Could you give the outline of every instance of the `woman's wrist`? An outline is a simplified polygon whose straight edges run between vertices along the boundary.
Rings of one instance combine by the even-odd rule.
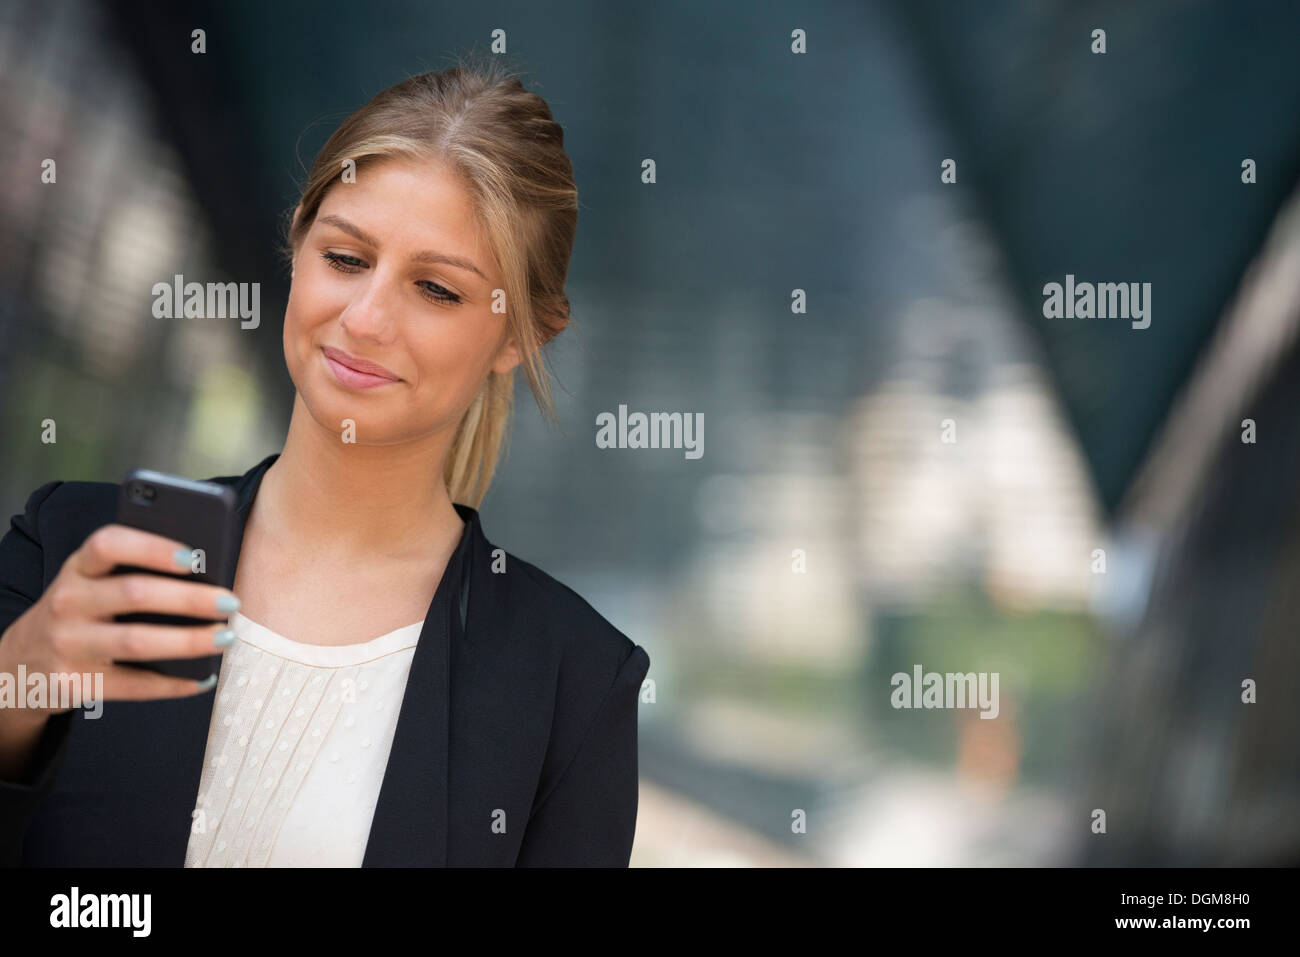
[[[5,707],[0,709],[0,781],[14,783],[23,781],[29,773],[32,759],[38,747],[43,731],[51,713],[44,709],[34,709]]]
[[[18,662],[13,660],[15,645],[12,625],[0,640],[0,684],[8,684],[13,694],[0,694],[0,781],[15,782],[23,780],[30,769],[30,763],[40,741],[43,730],[52,712],[46,709],[24,707],[24,689],[18,685]]]

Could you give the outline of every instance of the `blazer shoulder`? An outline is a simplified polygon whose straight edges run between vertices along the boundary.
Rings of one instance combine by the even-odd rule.
[[[76,480],[63,480],[49,483],[36,491],[52,486],[40,504],[40,516],[43,524],[61,526],[88,526],[90,530],[112,521],[115,515],[120,487],[118,483]]]
[[[45,500],[46,507],[62,507],[70,504],[76,506],[110,505],[115,506],[121,483],[101,481],[75,480],[54,480],[43,485],[37,492],[49,488],[50,490]]]
[[[53,523],[52,527],[85,527],[87,534],[101,525],[111,523],[116,516],[121,483],[116,482],[81,480],[53,480],[37,488],[28,499],[26,510],[29,514],[38,509],[42,524]],[[236,485],[245,475],[222,475],[203,480],[215,484]]]
[[[566,774],[576,787],[596,794],[604,784],[583,782],[583,767],[590,773],[595,764],[579,765],[579,771],[570,771],[584,749],[602,769],[598,776],[603,783],[620,774],[611,767],[635,767],[637,712],[641,691],[651,663],[647,652],[605,618],[577,592],[540,568],[506,553],[510,599],[514,620],[529,630],[528,639],[544,638],[554,689],[549,722],[551,735],[533,809],[534,814]],[[635,776],[633,772],[629,800],[635,803]]]
[[[99,526],[111,522],[114,516],[120,487],[118,483],[76,480],[55,480],[43,484],[31,493],[25,509],[27,515],[38,520],[42,529],[53,530],[64,535],[74,535],[84,530],[83,538]]]
[[[43,484],[30,493],[24,507],[10,517],[9,526],[0,539],[0,632],[29,605],[35,602],[66,559],[94,529],[112,520],[118,487],[107,483],[56,480]]]
[[[506,559],[516,602],[544,631],[566,659],[576,659],[596,668],[610,680],[627,666],[641,674],[635,679],[638,685],[650,665],[646,651],[614,625],[575,590],[535,565],[507,552]]]

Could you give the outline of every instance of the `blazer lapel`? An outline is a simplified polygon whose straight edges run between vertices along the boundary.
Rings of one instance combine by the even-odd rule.
[[[450,679],[448,618],[438,596],[433,601],[416,646],[362,864],[367,867],[416,866],[445,866],[447,857],[447,803]],[[438,586],[439,594],[445,590],[446,580]]]
[[[448,801],[452,644],[460,634],[460,597],[466,590],[473,595],[475,555],[482,552],[477,510],[457,504],[455,508],[468,527],[436,590],[416,647],[363,860],[362,867],[443,867],[447,865],[449,828]],[[467,612],[466,625],[475,618]]]

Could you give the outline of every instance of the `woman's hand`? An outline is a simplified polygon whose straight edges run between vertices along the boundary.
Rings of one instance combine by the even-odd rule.
[[[191,570],[187,547],[180,542],[117,523],[98,528],[66,562],[38,600],[10,625],[0,640],[0,671],[16,676],[20,663],[29,674],[57,675],[103,673],[103,700],[137,700],[180,697],[205,691],[211,684],[113,663],[119,661],[201,657],[225,650],[214,641],[228,626],[224,623],[188,627],[143,623],[119,623],[112,620],[116,614],[147,612],[206,618],[225,617],[239,605],[228,589],[194,581],[136,573],[109,575],[114,566],[128,565],[174,573]],[[61,697],[51,681],[46,709],[0,708],[0,759],[17,738],[36,738],[17,729],[34,726],[38,729],[50,715],[71,710],[57,705]],[[231,604],[218,606],[224,595]]]

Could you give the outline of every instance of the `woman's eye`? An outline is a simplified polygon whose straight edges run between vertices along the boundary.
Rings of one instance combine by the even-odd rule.
[[[458,295],[432,281],[419,281],[417,285],[423,296],[431,301],[447,304],[459,304],[462,300]],[[345,273],[354,273],[365,267],[365,263],[357,257],[325,250],[321,255],[330,267]]]
[[[425,296],[433,301],[452,304],[457,304],[461,302],[460,297],[436,283],[429,281],[422,281],[418,284]]]
[[[333,268],[346,273],[354,272],[365,264],[362,261],[352,256],[326,251],[322,253],[322,258]]]

